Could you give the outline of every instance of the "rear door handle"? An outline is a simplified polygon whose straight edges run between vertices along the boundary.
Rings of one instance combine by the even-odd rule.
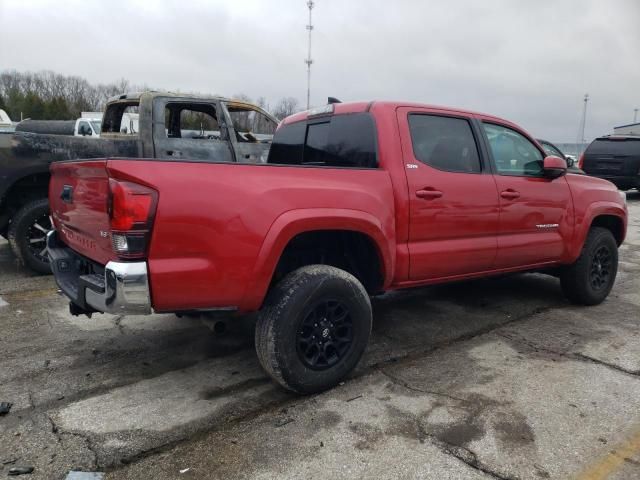
[[[434,199],[442,197],[443,193],[440,191],[436,190],[431,187],[427,187],[427,188],[420,190],[416,191],[416,195],[418,198],[429,199]]]
[[[506,199],[510,199],[512,200],[520,197],[520,193],[512,189],[508,189],[500,193],[501,197]]]

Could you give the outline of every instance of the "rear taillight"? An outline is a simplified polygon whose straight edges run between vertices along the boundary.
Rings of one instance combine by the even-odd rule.
[[[109,183],[110,196],[109,205],[109,211],[112,245],[114,252],[120,257],[125,259],[145,257],[146,253],[157,202],[157,192],[151,188],[131,182],[117,180],[110,178]]]
[[[583,169],[585,153],[583,152],[580,156],[578,162],[578,168]]]

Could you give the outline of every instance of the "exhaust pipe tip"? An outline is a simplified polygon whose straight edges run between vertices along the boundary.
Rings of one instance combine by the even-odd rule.
[[[227,321],[223,319],[215,318],[209,318],[204,315],[200,317],[201,323],[207,327],[213,334],[217,336],[221,336],[227,333],[228,329]]]
[[[226,333],[227,331],[227,322],[222,320],[217,320],[213,322],[213,324],[212,331],[217,335],[222,335]]]

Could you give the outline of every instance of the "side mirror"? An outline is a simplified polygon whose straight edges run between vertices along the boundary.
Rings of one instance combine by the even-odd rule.
[[[567,173],[567,162],[566,160],[556,156],[548,156],[544,158],[543,165],[544,176],[551,179],[555,179]]]

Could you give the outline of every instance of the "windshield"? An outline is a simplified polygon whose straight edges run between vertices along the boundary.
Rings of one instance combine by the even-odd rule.
[[[101,121],[92,121],[90,122],[96,134],[99,134],[101,131]]]
[[[560,151],[550,144],[546,142],[541,142],[541,145],[547,154],[552,156],[556,156],[562,158],[564,158],[564,156]]]
[[[239,141],[253,141],[270,142],[277,126],[277,123],[263,113],[248,107],[228,104],[227,108]]]

